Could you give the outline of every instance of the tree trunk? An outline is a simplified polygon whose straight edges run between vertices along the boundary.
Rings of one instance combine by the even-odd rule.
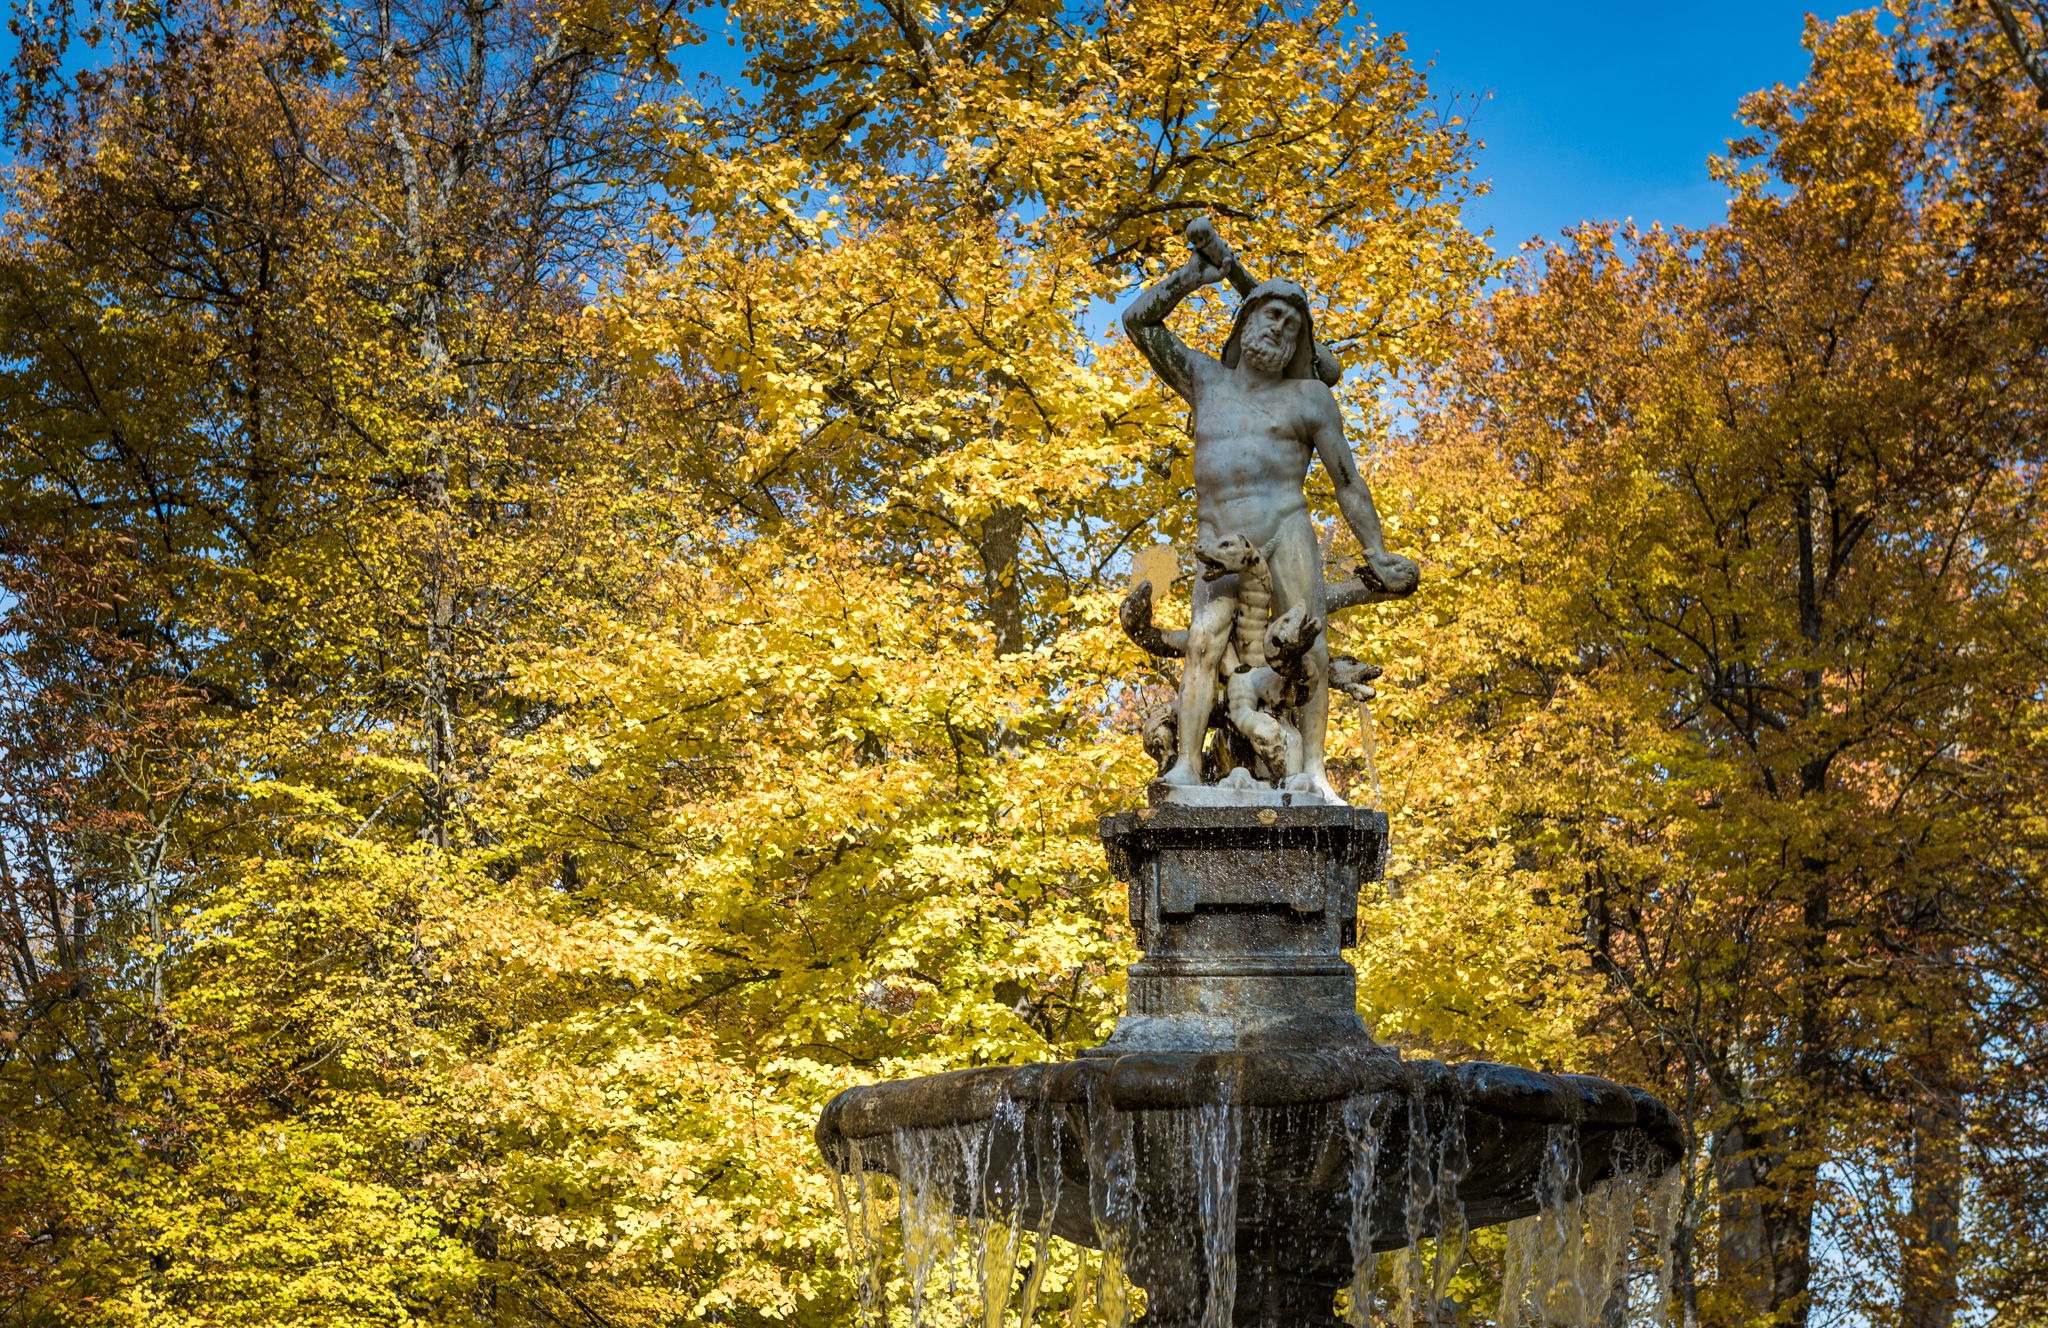
[[[2009,0],[1988,0],[1991,11],[2026,76],[2036,85],[2038,103],[2048,108],[2048,46],[2044,46],[2042,36],[2048,33],[2048,7],[2039,0],[2028,0],[2024,7],[2031,10],[2041,26],[2040,32],[2030,31],[2018,8]]]
[[[998,653],[1013,654],[1024,649],[1023,589],[1018,574],[1024,524],[1023,509],[1013,504],[995,508],[984,523],[979,555],[984,567],[986,613],[994,631]]]
[[[1912,1203],[1904,1235],[1900,1320],[1901,1328],[1952,1328],[1960,1302],[1958,1273],[1962,1166],[1962,1114],[1960,1101],[1946,1084],[1932,1088],[1910,1109],[1910,1175]]]
[[[1746,1115],[1720,1132],[1714,1144],[1720,1203],[1720,1230],[1717,1252],[1719,1296],[1727,1328],[1763,1323],[1805,1328],[1810,1311],[1811,1234],[1814,1205],[1814,1179],[1810,1166],[1795,1161],[1797,1140],[1789,1127],[1766,1128]]]
[[[448,504],[448,476],[446,379],[451,366],[440,322],[447,274],[431,257],[430,225],[437,200],[430,171],[411,135],[396,90],[401,68],[400,45],[390,0],[382,0],[378,8],[379,42],[383,68],[379,89],[389,141],[398,165],[403,202],[401,239],[410,262],[416,349],[428,393],[424,466],[416,478],[418,494],[432,527],[421,570],[420,596],[425,638],[420,692],[427,781],[422,793],[422,837],[442,850],[449,846],[453,715],[451,686],[453,607],[450,572],[452,533]],[[481,22],[481,11],[471,11],[472,24]]]

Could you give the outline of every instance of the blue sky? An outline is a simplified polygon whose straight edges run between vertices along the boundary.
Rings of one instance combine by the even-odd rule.
[[[1815,9],[1812,0],[1725,0],[1713,5],[1634,0],[1571,0],[1561,5],[1486,0],[1358,2],[1382,33],[1404,32],[1411,61],[1428,69],[1435,94],[1454,99],[1483,144],[1477,173],[1492,189],[1467,215],[1473,230],[1494,229],[1496,250],[1511,254],[1519,243],[1593,218],[1702,226],[1721,219],[1726,195],[1707,175],[1706,161],[1742,130],[1735,117],[1742,96],[1777,83],[1797,83],[1808,65],[1801,41],[1809,11],[1827,20],[1858,7],[1838,2]],[[704,11],[698,18],[709,31],[702,69],[730,74],[733,55],[719,37],[716,11]]]
[[[1631,2],[1543,5],[1486,0],[1455,4],[1413,0],[1370,7],[1381,32],[1405,32],[1416,64],[1432,63],[1430,83],[1438,95],[1493,96],[1469,106],[1469,122],[1486,147],[1478,154],[1479,176],[1491,181],[1491,192],[1468,213],[1473,229],[1494,228],[1496,249],[1509,252],[1531,235],[1550,235],[1583,219],[1632,219],[1701,226],[1720,219],[1726,195],[1708,178],[1705,161],[1741,132],[1734,113],[1743,94],[1778,83],[1797,83],[1807,66],[1801,38],[1811,5],[1775,0],[1725,0],[1715,5]],[[1814,10],[1824,19],[1850,12],[1858,6],[1839,4]]]

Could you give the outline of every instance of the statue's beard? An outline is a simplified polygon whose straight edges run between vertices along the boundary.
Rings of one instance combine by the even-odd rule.
[[[1250,337],[1241,346],[1241,355],[1246,364],[1258,373],[1276,375],[1283,372],[1292,356],[1293,346],[1276,335]]]

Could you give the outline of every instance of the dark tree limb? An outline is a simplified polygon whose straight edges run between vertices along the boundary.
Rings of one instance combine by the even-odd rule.
[[[2040,106],[2048,110],[2048,0],[2018,0],[2017,6],[2012,0],[1987,0],[1992,13],[2023,70],[2036,87]],[[2034,21],[2033,31],[2021,18],[2019,9],[2025,9]]]

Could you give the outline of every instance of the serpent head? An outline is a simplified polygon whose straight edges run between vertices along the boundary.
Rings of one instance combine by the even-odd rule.
[[[1263,550],[1252,544],[1248,537],[1235,533],[1212,539],[1205,537],[1195,544],[1193,554],[1202,567],[1202,579],[1212,581],[1262,565],[1266,554],[1272,548],[1270,544]]]

